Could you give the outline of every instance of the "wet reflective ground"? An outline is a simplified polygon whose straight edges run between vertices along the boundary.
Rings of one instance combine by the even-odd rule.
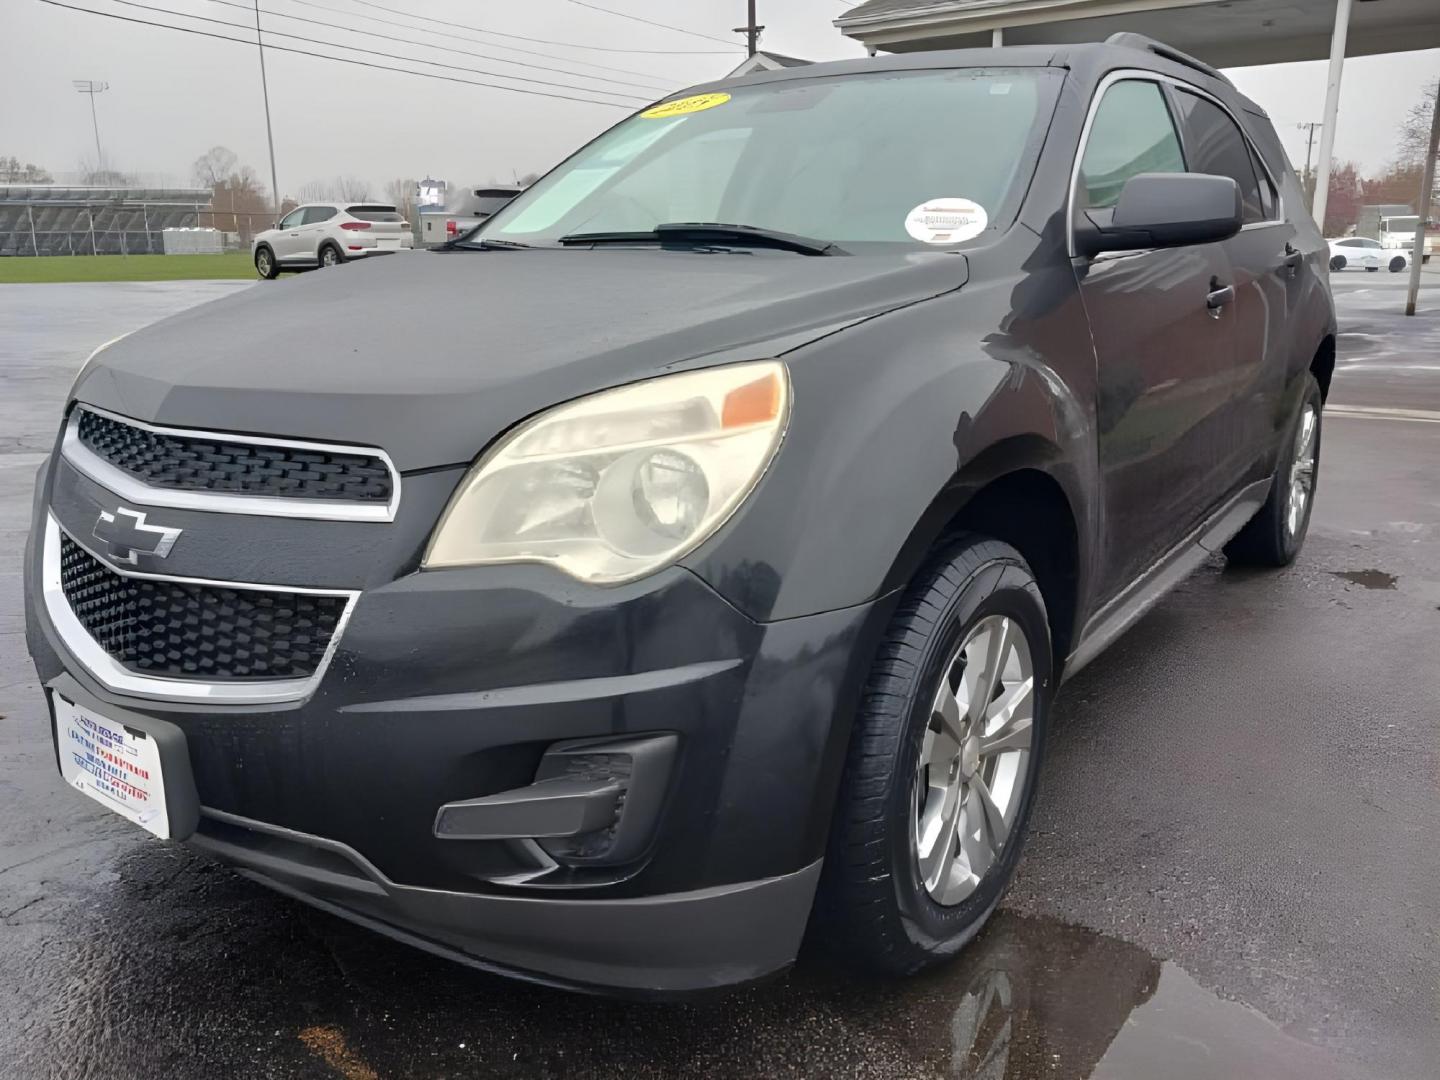
[[[1004,910],[955,965],[906,983],[859,982],[810,962],[780,981],[711,1002],[666,1007],[595,1000],[498,980],[415,952],[274,895],[184,849],[158,843],[65,789],[56,777],[39,693],[23,651],[18,557],[28,516],[30,479],[75,359],[135,318],[133,286],[108,301],[91,286],[0,288],[0,851],[0,1078],[345,1077],[735,1076],[1061,1078],[1431,1078],[1440,1075],[1440,846],[1434,842],[1440,814],[1440,425],[1335,413],[1327,422],[1315,523],[1301,564],[1280,575],[1235,574],[1207,566],[1065,690],[1057,706],[1031,843]],[[1374,290],[1346,286],[1341,317],[1366,330],[1343,361],[1333,401],[1440,411],[1440,373],[1425,375],[1434,323],[1395,327]],[[146,319],[195,299],[203,290],[176,284],[144,294]]]

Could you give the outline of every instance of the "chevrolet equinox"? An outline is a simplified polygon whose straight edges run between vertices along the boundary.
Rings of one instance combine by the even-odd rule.
[[[539,982],[636,994],[670,994],[741,983],[785,969],[805,935],[871,971],[911,973],[957,953],[992,913],[1019,862],[1056,689],[1211,554],[1271,568],[1293,561],[1307,531],[1336,337],[1326,253],[1270,121],[1214,69],[1151,40],[1122,34],[1103,44],[915,53],[787,69],[690,88],[608,129],[474,231],[433,253],[363,264],[199,306],[104,346],[80,370],[38,487],[27,561],[27,637],[51,710],[58,768],[66,782],[158,836],[193,844],[274,890],[428,950]],[[429,333],[403,312],[446,312]]]

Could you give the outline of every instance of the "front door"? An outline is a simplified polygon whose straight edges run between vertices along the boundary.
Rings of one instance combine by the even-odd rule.
[[[278,234],[273,242],[277,259],[282,262],[292,261],[303,256],[302,249],[303,242],[302,229],[306,207],[294,209],[280,221],[277,227]]]
[[[1103,487],[1101,601],[1114,597],[1192,530],[1217,504],[1223,493],[1218,478],[1228,456],[1225,406],[1234,382],[1236,317],[1226,289],[1233,284],[1231,264],[1221,243],[1169,249],[1106,253],[1092,259],[1076,258],[1075,265],[1097,360],[1095,415],[1098,463]],[[1142,172],[1184,172],[1185,163],[1177,130],[1161,83],[1141,77],[1126,77],[1102,87],[1075,178],[1074,211],[1113,207],[1126,180]]]

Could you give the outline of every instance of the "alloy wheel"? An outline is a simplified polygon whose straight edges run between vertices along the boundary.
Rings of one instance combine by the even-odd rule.
[[[258,272],[262,276],[268,276],[271,269],[271,265],[270,258],[267,252],[261,251],[257,256],[256,263]]]
[[[1028,641],[1017,620],[997,615],[983,618],[965,634],[943,667],[915,769],[913,793],[913,842],[920,874],[927,893],[938,905],[953,906],[970,897],[1003,850],[1022,805],[1028,778],[1035,703],[1032,657]]]
[[[333,266],[337,264],[337,257],[333,249],[327,247],[322,253],[321,258],[321,262],[323,266]]]
[[[1307,404],[1302,413],[1294,444],[1294,450],[1289,475],[1289,489],[1286,511],[1286,527],[1288,535],[1292,537],[1298,534],[1313,492],[1315,479],[1317,442],[1319,419],[1318,412],[1313,405]]]

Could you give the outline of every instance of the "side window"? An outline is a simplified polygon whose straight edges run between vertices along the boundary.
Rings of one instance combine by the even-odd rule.
[[[331,218],[335,215],[336,211],[333,207],[315,206],[306,208],[304,222],[307,225],[319,223],[327,220]]]
[[[1241,193],[1244,224],[1267,221],[1255,168],[1248,145],[1236,124],[1222,109],[1207,99],[1182,89],[1175,94],[1186,138],[1186,145],[1190,171],[1231,177],[1236,181]]]
[[[288,229],[298,227],[302,222],[307,208],[299,208],[291,212],[280,221],[277,227],[281,229]]]
[[[1078,196],[1082,209],[1109,208],[1115,205],[1125,181],[1138,174],[1148,172],[1184,172],[1185,166],[1179,140],[1159,84],[1145,80],[1123,80],[1110,86],[1096,111],[1081,162]]]
[[[1253,146],[1251,147],[1252,163],[1259,187],[1262,212],[1265,220],[1277,220],[1279,216],[1279,201],[1277,192]]]

